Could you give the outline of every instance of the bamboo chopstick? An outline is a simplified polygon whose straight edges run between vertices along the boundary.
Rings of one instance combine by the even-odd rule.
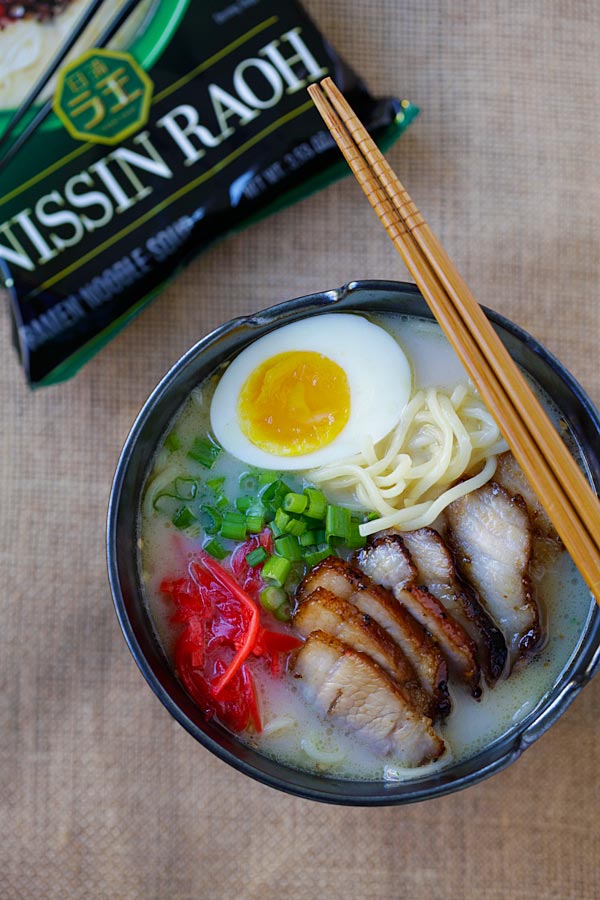
[[[346,127],[376,174],[402,219],[435,273],[498,377],[508,384],[515,405],[557,476],[563,477],[565,467],[571,468],[573,497],[581,508],[589,529],[590,525],[588,517],[592,517],[593,527],[600,533],[600,510],[597,501],[582,473],[575,464],[564,442],[551,439],[556,432],[550,420],[513,362],[504,344],[500,341],[488,319],[403,186],[336,86],[330,79],[326,79],[326,91],[334,107],[342,117]]]
[[[331,79],[309,87],[309,93],[373,207],[487,406],[495,417],[503,435],[595,597],[600,604],[600,504],[541,406],[483,312],[397,177]]]

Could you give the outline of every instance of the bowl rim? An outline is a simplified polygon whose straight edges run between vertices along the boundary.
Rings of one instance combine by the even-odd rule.
[[[433,319],[418,288],[411,283],[383,280],[350,281],[341,288],[313,293],[278,303],[253,314],[234,318],[220,325],[198,341],[171,366],[150,394],[135,419],[121,451],[112,485],[108,507],[106,542],[108,576],[115,610],[124,638],[140,671],[155,694],[179,724],[210,752],[239,771],[262,783],[297,797],[348,806],[377,806],[410,803],[445,795],[478,783],[510,765],[559,718],[600,667],[600,610],[592,606],[578,644],[554,686],[519,723],[470,759],[435,774],[439,783],[432,787],[418,784],[428,777],[401,782],[355,781],[312,775],[277,762],[243,745],[221,728],[220,741],[210,734],[210,726],[199,720],[198,709],[179,685],[177,702],[148,660],[128,611],[121,584],[117,543],[123,491],[132,455],[156,406],[168,397],[178,378],[207,351],[223,342],[231,344],[230,353],[218,353],[220,362],[259,337],[256,332],[269,331],[298,318],[328,312],[351,311],[353,302],[369,304],[368,296],[416,302],[423,308],[417,316]],[[484,311],[496,329],[507,334],[554,374],[579,404],[588,425],[592,424],[595,441],[595,470],[589,473],[596,492],[600,491],[600,415],[579,383],[555,356],[526,331],[499,313],[484,307]],[[490,761],[472,772],[469,763],[492,751]],[[179,401],[171,407],[171,418],[180,407]],[[178,684],[171,671],[170,680]],[[594,443],[586,431],[586,439]],[[152,627],[147,610],[145,616]]]

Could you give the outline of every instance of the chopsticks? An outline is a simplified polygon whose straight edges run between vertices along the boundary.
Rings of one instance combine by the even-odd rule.
[[[7,144],[10,137],[19,123],[24,119],[52,77],[59,68],[74,45],[87,28],[105,0],[95,0],[81,17],[74,28],[21,105],[13,115],[0,138],[0,149]],[[52,111],[53,101],[50,97],[41,107],[19,136],[0,158],[0,172],[6,167],[32,135]],[[92,46],[96,48],[104,48],[114,36],[129,16],[142,0],[129,0],[111,19],[99,38]]]
[[[497,423],[514,455],[595,598],[600,604],[600,503],[542,407],[477,302],[405,189],[341,93],[329,77],[317,85],[310,85],[309,93],[366,195],[444,332]]]

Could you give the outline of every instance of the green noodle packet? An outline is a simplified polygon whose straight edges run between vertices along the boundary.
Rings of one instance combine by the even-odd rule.
[[[219,238],[305,196],[348,171],[305,88],[330,74],[381,146],[390,146],[418,113],[409,101],[373,98],[359,77],[343,62],[295,0],[185,0],[146,2],[144,17],[117,49],[80,51],[62,66],[54,92],[53,112],[0,174],[0,272],[9,291],[15,343],[30,385],[48,385],[67,379],[143,308],[180,267]],[[0,27],[0,41],[18,36],[21,20]],[[26,19],[28,27],[53,27],[65,13],[60,10],[50,22]],[[0,134],[12,111],[0,108]]]

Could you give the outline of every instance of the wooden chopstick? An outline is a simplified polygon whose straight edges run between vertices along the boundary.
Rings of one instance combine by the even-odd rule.
[[[439,279],[452,302],[498,377],[505,384],[518,411],[558,478],[562,478],[566,467],[572,480],[570,492],[577,504],[588,527],[600,532],[600,509],[595,495],[561,439],[557,441],[554,427],[494,330],[490,322],[410,197],[368,133],[331,79],[325,79],[324,88],[334,107],[341,116],[347,129],[380,181],[407,228],[411,233],[431,268]]]
[[[76,41],[87,27],[104,0],[97,0],[78,22],[73,33],[69,36],[19,109],[12,118],[0,139],[0,147],[5,144],[15,128],[31,108],[54,73],[60,66]],[[22,147],[51,113],[54,101],[50,97],[40,108],[35,116],[0,158],[0,172],[12,161]],[[142,0],[129,0],[111,19],[99,38],[92,46],[97,49],[105,47]]]
[[[331,80],[327,78],[320,84],[309,87],[310,94],[360,184],[486,404],[494,415],[505,438],[596,599],[600,602],[600,505],[550,421],[492,327],[425,222],[421,214],[364,128]]]

